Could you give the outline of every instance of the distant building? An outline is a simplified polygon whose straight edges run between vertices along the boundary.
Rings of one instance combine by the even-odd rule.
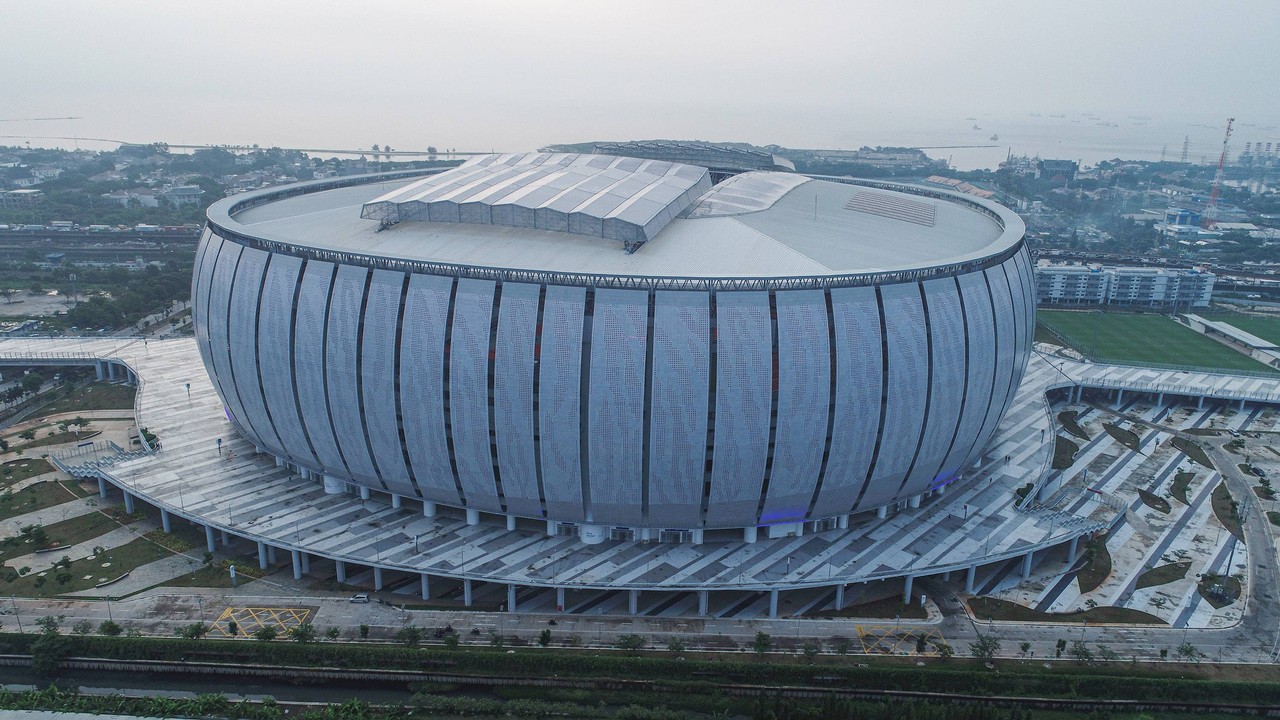
[[[785,158],[766,152],[726,146],[681,142],[659,141],[637,141],[613,143],[595,143],[593,154],[658,160],[676,163],[689,163],[707,167],[711,173],[713,181],[717,182],[733,175],[751,171],[795,171],[795,164]]]
[[[201,201],[204,190],[198,186],[186,185],[172,187],[160,191],[159,195],[162,200],[173,207],[181,207],[189,205],[198,205]]]
[[[0,208],[11,209],[16,209],[33,207],[43,199],[44,195],[43,191],[38,189],[18,189],[0,192]]]
[[[1070,181],[1074,179],[1079,170],[1079,165],[1077,161],[1067,160],[1041,159],[1038,167],[1039,173],[1039,177],[1047,179],[1061,178],[1065,181]]]
[[[1193,226],[1199,225],[1201,221],[1201,215],[1198,211],[1176,207],[1169,207],[1165,212],[1165,216],[1164,221],[1166,225]]]
[[[151,208],[158,207],[159,203],[153,191],[148,188],[140,187],[132,190],[118,190],[103,194],[100,196],[123,207],[138,207]]]
[[[1160,308],[1167,307],[1206,307],[1210,304],[1216,277],[1211,273],[1193,269],[1052,265],[1042,262],[1036,268],[1037,301],[1039,305],[1063,305],[1092,306],[1111,305]]]

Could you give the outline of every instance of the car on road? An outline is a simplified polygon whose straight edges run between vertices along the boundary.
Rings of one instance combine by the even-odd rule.
[[[359,593],[350,597],[349,600],[350,603],[369,603],[370,601],[369,595],[366,593]]]
[[[1255,466],[1250,466],[1250,472],[1256,476],[1261,478],[1266,476],[1265,471]]]

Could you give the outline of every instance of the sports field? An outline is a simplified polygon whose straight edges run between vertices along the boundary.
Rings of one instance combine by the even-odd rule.
[[[1230,315],[1214,315],[1202,314],[1202,316],[1215,321],[1224,322],[1258,337],[1280,345],[1280,317],[1272,317],[1250,316],[1234,314]]]
[[[1265,365],[1180,325],[1166,316],[1113,313],[1038,310],[1038,321],[1052,330],[1074,348],[1095,360],[1149,365],[1263,372],[1274,372]]]

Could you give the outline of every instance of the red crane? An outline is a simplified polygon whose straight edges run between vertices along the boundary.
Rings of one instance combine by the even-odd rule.
[[[1221,153],[1216,172],[1212,185],[1210,198],[1203,215],[1203,224],[1208,229],[1216,218],[1217,204],[1224,175],[1224,168],[1228,150],[1228,145],[1232,132],[1234,118],[1229,118],[1226,129]]]

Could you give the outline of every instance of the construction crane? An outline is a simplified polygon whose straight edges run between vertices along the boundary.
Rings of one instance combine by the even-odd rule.
[[[1217,210],[1217,204],[1224,175],[1224,168],[1228,150],[1228,145],[1232,132],[1234,118],[1229,118],[1226,128],[1221,153],[1213,182],[1209,201],[1203,214],[1203,225],[1208,229],[1216,218]]]

